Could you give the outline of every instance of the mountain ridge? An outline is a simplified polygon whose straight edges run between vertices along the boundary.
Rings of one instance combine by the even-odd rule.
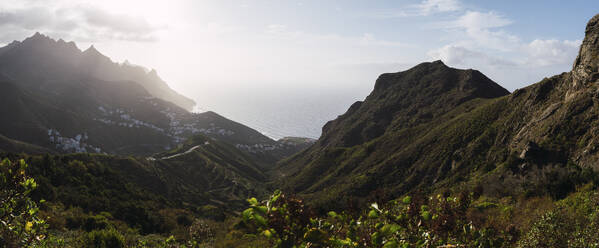
[[[157,97],[172,102],[189,111],[193,110],[194,101],[174,91],[159,77],[155,71],[151,73],[136,69],[136,67],[124,64],[115,63],[108,57],[99,52],[93,45],[83,51],[79,50],[74,42],[66,42],[61,39],[57,41],[36,31],[34,35],[25,39],[21,42],[14,42],[4,47],[0,51],[0,64],[10,68],[3,73],[13,73],[13,79],[20,81],[25,81],[21,79],[35,80],[44,79],[44,75],[38,75],[38,77],[28,77],[15,72],[19,70],[19,65],[24,65],[43,71],[56,66],[51,63],[59,63],[63,70],[62,72],[54,75],[55,78],[90,76],[109,81],[135,81],[144,87],[148,92]],[[27,60],[27,58],[38,58],[37,60]]]
[[[39,33],[20,42],[16,41],[0,49],[0,82],[7,96],[0,100],[3,104],[2,113],[8,116],[14,116],[13,121],[0,124],[0,133],[9,138],[48,148],[56,152],[106,152],[112,154],[124,154],[147,155],[171,149],[196,134],[204,134],[228,143],[251,155],[264,167],[268,167],[277,160],[303,148],[303,144],[277,142],[242,124],[235,122],[213,112],[192,113],[175,102],[162,98],[155,92],[174,92],[161,80],[156,71],[127,63],[118,64],[99,52],[93,45],[83,51],[79,50],[74,42],[57,41]]]
[[[429,63],[423,75],[416,74],[415,80],[404,78],[401,84],[414,86],[390,90],[393,84],[388,81],[377,82],[374,90],[363,102],[352,105],[346,113],[325,126],[321,138],[311,147],[280,163],[277,168],[283,177],[277,185],[305,197],[323,209],[335,209],[335,202],[351,199],[365,201],[382,191],[388,200],[416,191],[431,192],[457,191],[461,188],[481,186],[486,194],[497,197],[509,196],[516,197],[522,194],[547,194],[559,199],[573,191],[579,181],[573,175],[586,169],[597,170],[599,130],[599,100],[597,79],[599,64],[599,32],[598,15],[590,20],[585,31],[585,38],[571,72],[562,73],[510,93],[494,86],[482,91],[473,90],[469,85],[479,85],[454,83],[474,78],[479,82],[486,82],[485,76],[473,70],[462,70],[464,77],[446,76],[455,80],[414,90],[415,82],[426,82],[426,76],[435,75],[435,69],[440,69],[440,62]],[[411,95],[414,101],[406,103],[393,95]],[[398,110],[383,111],[386,101]],[[448,91],[438,85],[453,85],[456,92]],[[383,74],[379,79],[403,74]],[[461,89],[474,94],[461,94]],[[376,132],[364,132],[374,127]],[[422,64],[403,72],[415,70]]]

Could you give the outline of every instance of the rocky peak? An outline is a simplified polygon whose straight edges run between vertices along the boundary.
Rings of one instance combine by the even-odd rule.
[[[56,42],[57,41],[55,41],[49,37],[38,32],[37,32],[32,36],[27,38],[21,43],[23,44],[27,44],[31,46],[38,46],[44,44],[52,44]]]
[[[87,61],[84,63],[90,63],[95,66],[99,63],[112,63],[112,60],[108,57],[99,52],[94,46],[95,45],[92,45],[82,53],[85,61]]]
[[[576,86],[580,84],[592,83],[599,80],[599,14],[590,19],[586,27],[585,33],[585,37],[583,41],[577,58],[574,63],[573,69],[574,85]]]
[[[20,44],[22,43],[18,41],[14,41],[12,42],[7,45],[3,47],[0,47],[0,55],[1,55],[15,47],[16,47]]]
[[[12,42],[7,45],[8,46],[17,46],[15,45],[21,44],[21,42],[16,40],[13,40]]]
[[[50,38],[46,36],[41,34],[40,32],[37,32],[30,38],[35,39],[43,39]]]
[[[93,46],[95,45],[91,45],[89,48],[84,51],[84,53],[88,54],[101,55],[101,53]]]

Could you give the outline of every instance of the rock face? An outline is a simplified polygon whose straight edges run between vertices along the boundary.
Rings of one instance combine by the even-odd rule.
[[[414,191],[450,190],[457,185],[482,185],[486,194],[502,196],[530,192],[553,195],[558,198],[571,190],[574,175],[588,169],[599,170],[599,27],[599,15],[589,21],[585,31],[586,35],[572,71],[551,77],[510,94],[476,71],[450,69],[438,62],[422,64],[404,72],[383,75],[378,79],[374,90],[364,101],[352,105],[348,112],[326,125],[322,136],[314,146],[279,164],[280,174],[285,175],[279,186],[311,198],[318,205],[335,208],[335,202],[354,197],[365,199],[383,191],[389,199]]]
[[[574,64],[572,72],[573,74],[575,85],[596,82],[599,78],[599,15],[595,15],[587,24],[585,32],[585,37],[581,46],[579,54]]]

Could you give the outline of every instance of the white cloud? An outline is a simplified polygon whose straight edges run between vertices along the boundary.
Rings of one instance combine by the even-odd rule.
[[[435,60],[441,60],[448,64],[458,66],[466,66],[466,67],[479,64],[491,65],[496,67],[511,66],[517,65],[514,62],[500,58],[495,57],[481,52],[471,50],[467,48],[456,45],[447,45],[437,49],[431,50],[426,54],[430,57]]]
[[[475,66],[479,63],[483,63],[487,66],[504,66],[517,65],[526,68],[570,64],[576,56],[580,41],[561,41],[553,39],[547,40],[536,39],[528,43],[522,41],[519,37],[507,32],[501,28],[512,25],[513,21],[495,12],[484,12],[468,11],[455,20],[434,25],[438,28],[445,29],[454,34],[457,38],[449,44],[437,49],[430,50],[427,55],[434,59],[440,59],[449,64]]]
[[[486,12],[468,11],[453,21],[435,23],[434,27],[447,30],[461,39],[454,43],[472,49],[490,49],[505,52],[512,50],[519,45],[520,39],[516,36],[510,34],[499,28],[511,25],[512,21],[499,14],[492,12]]]
[[[458,0],[424,0],[417,4],[408,5],[400,9],[382,10],[377,11],[364,14],[360,14],[363,16],[373,18],[400,18],[404,17],[427,16],[442,13],[453,12],[461,10],[463,8],[461,2]]]
[[[287,28],[286,25],[276,24],[271,24],[267,26],[267,33],[274,33],[272,34],[280,33],[278,34],[282,33],[287,32]]]
[[[464,28],[468,30],[477,29],[477,30],[503,27],[512,24],[512,21],[508,19],[501,15],[494,12],[488,12],[468,11],[456,20],[448,23],[448,27]]]
[[[577,40],[537,39],[527,42],[503,29],[514,22],[513,21],[495,12],[483,12],[467,11],[453,21],[442,23],[437,23],[434,27],[446,30],[450,37],[445,37],[446,45],[428,51],[427,55],[432,59],[439,59],[451,66],[478,69],[503,85],[508,88],[513,89],[536,82],[546,76],[571,69],[571,65],[577,54],[581,41]]]
[[[460,10],[462,8],[461,3],[457,0],[425,0],[419,4],[415,5],[415,7],[418,11],[416,12],[420,15],[428,15],[436,13],[449,12]]]
[[[96,6],[84,4],[72,5],[60,5],[56,4],[52,7],[43,6],[33,2],[25,2],[22,6],[11,8],[6,6],[0,9],[0,27],[3,27],[4,35],[0,35],[0,39],[5,41],[9,39],[22,38],[22,35],[31,33],[34,31],[40,31],[46,33],[59,35],[64,38],[83,40],[120,40],[143,41],[153,41],[157,39],[155,33],[164,27],[150,24],[144,17],[113,13],[102,8]],[[7,33],[16,33],[21,34],[20,37],[7,37]]]
[[[271,24],[266,27],[266,34],[273,38],[282,39],[290,39],[290,42],[296,43],[325,44],[332,46],[340,45],[371,46],[410,46],[400,42],[392,41],[376,38],[374,34],[369,33],[365,33],[360,36],[344,36],[336,34],[326,34],[310,33],[297,30],[290,30],[286,25],[276,24]]]
[[[375,35],[368,33],[364,33],[360,39],[360,43],[364,45],[381,46],[407,46],[406,44],[399,42],[384,40],[379,39],[374,36]]]
[[[531,64],[537,66],[547,66],[559,64],[572,64],[578,52],[581,42],[580,40],[571,41],[567,40],[561,41],[555,39],[547,40],[541,40],[537,39],[524,46],[524,50],[528,56],[525,62],[527,64]]]

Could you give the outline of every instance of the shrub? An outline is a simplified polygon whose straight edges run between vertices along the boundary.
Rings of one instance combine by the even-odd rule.
[[[36,203],[30,199],[29,195],[37,186],[36,181],[25,173],[27,165],[23,159],[16,163],[6,159],[0,163],[0,247],[6,246],[11,247],[31,246],[45,237],[45,232],[47,225],[44,220],[38,217],[39,213],[39,209]]]
[[[400,200],[392,201],[380,207],[377,203],[371,205],[368,211],[356,216],[330,211],[326,217],[318,217],[314,215],[310,208],[304,205],[302,200],[295,197],[289,197],[278,191],[267,200],[263,202],[259,202],[254,198],[248,200],[251,206],[242,213],[243,222],[246,228],[269,239],[274,247],[434,247],[449,244],[457,244],[468,247],[500,247],[510,238],[509,234],[489,228],[476,228],[468,218],[466,212],[469,207],[474,194],[464,192],[458,197],[444,197],[440,195],[433,197],[424,197],[420,195],[408,196]]]
[[[123,235],[114,229],[106,229],[102,230],[95,230],[86,234],[84,237],[84,241],[83,242],[85,247],[104,248],[118,248],[125,247],[125,241]]]
[[[576,193],[557,203],[557,207],[545,213],[533,223],[530,229],[518,243],[518,247],[599,247],[599,237],[596,232],[599,230],[599,195],[593,190],[592,185],[589,184]]]
[[[223,210],[220,208],[213,205],[203,205],[205,206],[198,207],[197,211],[198,210],[200,217],[205,218],[211,219],[217,221],[224,221],[226,217]]]
[[[197,218],[189,228],[189,232],[191,239],[190,246],[197,247],[202,244],[208,247],[213,247],[215,240],[215,236],[212,229],[206,221]]]
[[[104,229],[109,226],[109,225],[108,221],[106,217],[102,215],[96,215],[94,216],[88,216],[85,220],[84,224],[83,225],[84,230],[88,231]]]

